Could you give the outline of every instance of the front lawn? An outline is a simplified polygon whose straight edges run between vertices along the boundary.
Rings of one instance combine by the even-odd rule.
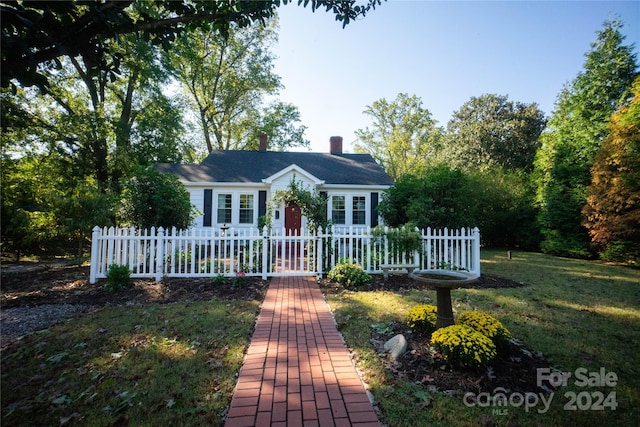
[[[253,329],[260,301],[228,301],[214,299],[210,301],[104,307],[95,312],[77,317],[34,334],[9,346],[1,355],[2,389],[2,426],[84,425],[99,426],[128,425],[145,426],[178,425],[222,425],[224,413],[229,405],[245,349]]]
[[[514,399],[506,406],[465,404],[462,393],[439,389],[428,381],[417,384],[402,377],[402,359],[397,366],[377,354],[372,342],[386,326],[403,322],[410,306],[427,303],[435,304],[435,290],[410,290],[403,292],[384,291],[328,293],[327,298],[349,347],[354,350],[358,362],[384,415],[382,420],[390,426],[475,426],[479,425],[568,426],[598,426],[607,425],[636,426],[640,420],[640,361],[640,270],[584,261],[552,257],[537,253],[515,252],[509,261],[506,251],[483,250],[482,272],[510,278],[527,286],[512,288],[454,290],[452,294],[454,313],[475,309],[485,311],[495,316],[533,352],[542,352],[549,360],[550,372],[571,372],[566,385],[544,394],[544,398],[551,401],[547,411],[541,400],[528,408],[506,390],[506,396]],[[617,378],[616,385],[603,387],[581,386],[581,378],[585,376],[596,381],[603,370],[611,385],[612,372]],[[532,388],[531,393],[540,394],[544,390]],[[495,390],[486,390],[492,397]],[[599,400],[604,409],[597,409]]]
[[[549,367],[572,374],[566,387],[555,389],[549,410],[545,411],[541,403],[526,410],[522,407],[466,406],[461,395],[434,386],[433,380],[443,375],[426,376],[419,384],[402,376],[402,365],[394,365],[376,352],[373,341],[404,320],[410,306],[435,302],[435,291],[410,289],[394,291],[327,292],[327,298],[349,347],[353,349],[382,413],[382,421],[391,426],[476,426],[480,425],[567,426],[638,425],[640,397],[640,270],[584,261],[556,258],[535,253],[515,252],[509,261],[506,251],[483,250],[483,272],[525,283],[523,287],[455,290],[452,294],[455,313],[475,309],[491,313],[531,350],[549,357]],[[162,284],[138,283],[120,298],[114,293],[104,297],[118,302],[118,306],[107,305],[94,312],[78,316],[12,344],[1,352],[1,423],[5,425],[222,425],[261,298],[248,296],[226,299],[205,293],[214,289],[210,281],[190,281]],[[56,298],[69,302],[97,304],[104,299],[94,295],[98,290],[72,278],[64,280],[74,286],[54,282],[46,291],[38,280],[26,280],[22,274],[13,289],[10,280],[3,280],[3,306],[24,299],[28,306]],[[581,367],[590,372],[616,373],[616,386],[577,387],[575,373]],[[606,396],[615,391],[617,410],[579,410],[598,400],[598,391]],[[575,410],[571,410],[570,392],[576,393]],[[196,295],[205,295],[207,300],[187,301]],[[35,288],[26,292],[23,288],[30,282]],[[227,297],[234,289],[230,287],[223,293]]]

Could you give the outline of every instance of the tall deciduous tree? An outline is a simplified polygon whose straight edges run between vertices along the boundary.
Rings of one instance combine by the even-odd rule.
[[[106,102],[111,113],[107,118],[113,123],[115,140],[108,143],[114,144],[119,161],[126,159],[131,166],[139,164],[145,165],[156,162],[166,162],[179,161],[188,156],[191,148],[184,142],[182,116],[182,105],[163,93],[168,80],[167,71],[162,64],[159,50],[137,35],[129,35],[121,38],[118,45],[113,48],[121,51],[124,58],[121,66],[122,70],[120,77],[109,81],[106,87],[108,94]]]
[[[377,161],[394,180],[408,173],[417,173],[424,169],[434,158],[443,131],[437,126],[428,109],[423,107],[421,99],[415,95],[400,93],[395,100],[390,102],[383,98],[366,107],[364,113],[372,118],[373,122],[372,126],[355,131],[358,141],[355,145],[355,151],[361,153],[368,153]]]
[[[590,170],[594,162],[595,155],[609,131],[608,127],[611,115],[630,98],[632,83],[637,73],[636,57],[632,45],[623,45],[625,37],[620,32],[622,24],[618,22],[606,22],[586,56],[584,69],[560,94],[549,124],[549,131],[542,136],[543,145],[536,157],[537,200],[540,207],[539,221],[544,238],[541,246],[544,252],[568,256],[589,256],[589,236],[582,222],[581,211],[587,200],[587,189],[591,181]]]
[[[71,57],[60,60],[61,68],[49,76],[47,94],[40,94],[34,89],[17,90],[13,97],[24,101],[20,106],[24,116],[33,118],[31,125],[24,129],[25,138],[40,141],[41,149],[59,154],[57,160],[68,163],[69,176],[82,177],[91,176],[104,192],[110,186],[117,186],[120,178],[127,175],[134,163],[177,161],[182,158],[181,115],[177,105],[162,93],[162,83],[166,78],[166,72],[162,69],[157,57],[157,49],[142,40],[137,35],[123,37],[114,49],[121,50],[126,59],[121,65],[121,75],[116,75],[101,71],[92,73],[90,61],[83,57]]]
[[[129,175],[134,164],[181,160],[181,115],[173,102],[163,94],[160,81],[164,75],[157,60],[157,49],[133,35],[122,37],[116,48],[126,53],[120,76],[101,72],[91,73],[85,57],[67,58],[60,61],[60,69],[50,74],[48,90],[44,95],[34,88],[17,88],[13,94],[4,89],[0,107],[2,114],[2,213],[3,217],[2,240],[17,252],[42,246],[52,249],[60,248],[66,251],[68,242],[74,239],[79,252],[92,227],[108,223],[113,214],[109,196],[110,188],[118,188],[120,179]]]
[[[443,150],[446,163],[452,166],[470,169],[488,170],[499,167],[509,170],[519,170],[530,171],[533,167],[534,156],[539,146],[539,138],[546,125],[544,114],[535,103],[529,104],[509,101],[507,96],[492,94],[485,94],[478,97],[473,97],[458,110],[454,114],[447,127],[447,133],[444,139]]]
[[[241,132],[236,138],[236,140],[245,142],[244,149],[258,150],[259,146],[259,139],[261,133],[268,135],[269,149],[275,151],[284,151],[291,147],[308,147],[310,143],[303,135],[306,130],[306,126],[300,124],[300,113],[297,107],[292,104],[276,101],[259,110],[247,115],[246,120],[246,125],[237,127]]]
[[[608,260],[640,262],[640,77],[637,77],[633,86],[634,97],[629,104],[614,114],[611,121],[611,133],[604,141],[596,156],[595,162],[591,170],[592,179],[586,205],[583,210],[586,225],[595,248],[601,252],[601,256]]]
[[[265,97],[276,95],[281,88],[280,78],[273,71],[274,53],[270,50],[277,39],[277,22],[275,18],[266,25],[242,28],[232,24],[224,36],[215,31],[196,30],[191,37],[180,39],[167,55],[169,66],[180,84],[184,88],[197,116],[207,151],[250,148],[257,144],[258,138],[248,139],[263,132],[283,146],[303,146],[309,143],[301,136],[305,128],[293,125],[300,118],[295,107],[281,102],[265,109]],[[267,129],[259,129],[260,124],[271,124]]]

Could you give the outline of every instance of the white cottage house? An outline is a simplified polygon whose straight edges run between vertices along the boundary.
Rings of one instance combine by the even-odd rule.
[[[277,190],[286,190],[293,179],[309,190],[315,190],[327,199],[327,217],[337,227],[374,227],[381,222],[376,210],[382,192],[393,184],[392,180],[369,154],[348,154],[342,152],[342,137],[330,137],[330,153],[292,152],[277,152],[268,150],[266,136],[262,134],[258,151],[221,150],[212,152],[199,164],[158,164],[157,168],[162,172],[175,174],[189,191],[192,204],[203,214],[195,219],[195,228],[209,228],[232,227],[236,229],[257,227],[259,218],[270,212],[273,229],[286,229],[288,234],[306,227],[306,218],[300,214],[300,207],[280,205],[271,210],[266,209]]]

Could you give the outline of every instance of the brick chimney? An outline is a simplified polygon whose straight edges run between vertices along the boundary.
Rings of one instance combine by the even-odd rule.
[[[334,136],[330,137],[330,153],[333,154],[342,154],[343,150],[343,138],[340,136]]]
[[[268,138],[266,134],[265,133],[261,133],[259,137],[259,151],[264,152],[268,151],[267,150],[268,144]]]

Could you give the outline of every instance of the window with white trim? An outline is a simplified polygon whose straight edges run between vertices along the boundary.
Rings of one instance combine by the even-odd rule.
[[[334,224],[346,224],[346,209],[345,196],[332,196],[332,200],[331,219]]]
[[[220,224],[224,223],[228,224],[232,222],[232,194],[218,194],[217,199],[217,223]]]
[[[254,194],[240,194],[239,224],[253,224],[254,210]]]
[[[352,225],[366,225],[366,196],[354,196],[352,200]]]

